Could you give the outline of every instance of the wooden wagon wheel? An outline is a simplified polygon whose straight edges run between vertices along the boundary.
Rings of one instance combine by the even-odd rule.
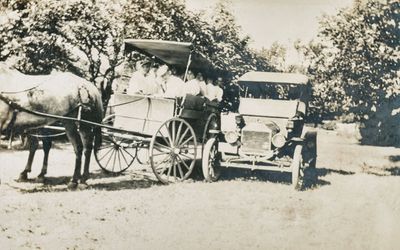
[[[110,129],[102,129],[102,141],[100,145],[94,145],[94,151],[95,159],[102,170],[107,173],[119,174],[127,170],[131,166],[135,159],[137,154],[137,147],[132,147],[129,139],[120,137]],[[103,119],[103,124],[112,125],[115,117],[113,114]]]
[[[182,181],[188,178],[193,170],[195,164],[197,151],[197,141],[195,133],[189,123],[182,119],[178,118],[173,118],[163,123],[153,136],[150,143],[149,152],[149,158],[152,169],[158,180],[165,184],[170,183],[168,182]]]

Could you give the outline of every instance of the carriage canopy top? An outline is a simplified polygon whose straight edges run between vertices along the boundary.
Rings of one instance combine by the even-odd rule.
[[[242,84],[250,84],[255,83],[255,84],[259,83],[263,84],[268,83],[286,84],[303,85],[307,84],[308,80],[307,76],[300,74],[292,73],[288,73],[266,72],[259,72],[253,71],[255,72],[250,72],[246,73],[242,76],[239,79],[239,83]]]
[[[136,51],[141,53],[150,57],[155,57],[163,62],[168,65],[177,67],[182,68],[186,68],[189,60],[189,56],[191,55],[190,62],[190,68],[195,69],[202,71],[212,69],[212,66],[210,62],[206,60],[203,56],[195,52],[191,43],[185,42],[180,42],[160,40],[136,39],[125,39],[125,51],[127,52]]]

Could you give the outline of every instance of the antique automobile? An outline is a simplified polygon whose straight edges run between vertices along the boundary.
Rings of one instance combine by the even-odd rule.
[[[311,87],[306,76],[298,74],[261,72],[247,72],[237,81],[240,88],[240,100],[238,112],[221,112],[221,123],[220,130],[212,131],[216,134],[206,142],[203,153],[202,166],[203,175],[207,181],[216,181],[223,168],[244,168],[254,170],[263,170],[285,172],[291,173],[292,186],[296,189],[302,188],[305,173],[312,175],[315,182],[315,169],[317,152],[316,137],[316,132],[305,126],[305,119],[307,114],[308,102],[311,92]]]

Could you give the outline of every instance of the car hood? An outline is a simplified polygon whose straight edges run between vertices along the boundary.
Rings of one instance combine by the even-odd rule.
[[[260,116],[267,117],[286,118],[290,118],[295,116],[297,110],[304,104],[296,100],[281,100],[263,99],[245,98],[241,98],[240,100],[239,113],[242,115]]]

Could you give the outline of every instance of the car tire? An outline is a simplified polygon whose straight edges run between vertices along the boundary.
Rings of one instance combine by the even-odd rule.
[[[219,151],[218,153],[218,141],[214,138],[210,138],[206,143],[204,147],[202,161],[202,169],[203,175],[205,180],[209,182],[214,182],[218,180],[220,176],[221,172],[220,161],[221,163],[221,155]]]
[[[302,175],[303,167],[302,152],[303,146],[301,145],[296,145],[293,155],[293,159],[291,164],[292,174],[292,187],[296,190],[301,190],[302,186]]]

